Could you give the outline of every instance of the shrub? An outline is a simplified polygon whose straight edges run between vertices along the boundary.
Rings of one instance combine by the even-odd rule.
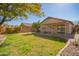
[[[74,39],[73,43],[75,46],[79,46],[79,39]]]
[[[6,29],[6,33],[12,33],[12,28],[7,27]]]
[[[33,30],[37,32],[40,32],[39,27],[40,29],[41,23],[42,22],[37,21],[39,22],[34,22],[32,25]]]
[[[49,33],[45,31],[44,31],[44,33]]]
[[[12,33],[16,33],[20,32],[20,26],[16,26],[14,27],[7,27],[5,33],[9,33],[8,34]]]
[[[16,33],[20,32],[21,27],[19,26],[18,26],[14,28],[14,33]]]

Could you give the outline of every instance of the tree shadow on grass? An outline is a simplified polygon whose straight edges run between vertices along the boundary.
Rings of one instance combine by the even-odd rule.
[[[5,47],[10,45],[11,44],[4,43],[0,45],[0,47]]]
[[[28,34],[30,33],[26,33],[24,34],[20,34],[24,36],[28,36],[32,35],[32,33]]]

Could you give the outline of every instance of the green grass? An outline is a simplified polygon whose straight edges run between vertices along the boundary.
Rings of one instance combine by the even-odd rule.
[[[46,36],[42,37],[44,36],[39,36],[31,34],[31,35],[17,34],[9,34],[8,33],[7,38],[4,43],[0,46],[0,55],[3,56],[26,56],[24,55],[31,56],[47,56],[56,55],[59,51],[61,49],[64,47],[66,41],[63,39],[58,38],[54,37],[46,37],[48,36],[44,37]]]

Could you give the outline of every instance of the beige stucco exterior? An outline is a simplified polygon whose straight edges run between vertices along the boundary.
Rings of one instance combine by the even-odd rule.
[[[71,22],[60,20],[58,20],[58,23],[56,19],[53,19],[51,22],[48,21],[51,21],[49,19],[45,21],[45,20],[44,20],[42,25],[41,25],[39,29],[40,29],[40,32],[44,32],[52,34],[71,34],[73,30],[73,24]],[[46,23],[47,24],[43,23],[46,22]],[[52,19],[52,18],[51,17],[51,19]],[[56,23],[55,21],[56,20]],[[47,23],[48,22],[49,22],[49,23]],[[53,22],[53,23],[52,24],[52,22]],[[54,22],[55,22],[55,23],[54,24]]]

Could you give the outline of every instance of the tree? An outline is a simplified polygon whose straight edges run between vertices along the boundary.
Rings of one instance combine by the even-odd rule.
[[[24,26],[24,23],[21,23],[20,26]]]
[[[18,3],[20,4],[16,3],[1,3],[0,6],[0,24],[1,26],[4,22],[14,20],[12,19],[24,18],[22,17],[27,18],[29,18],[27,17],[31,14],[38,16],[43,16],[43,13],[41,9],[41,4],[31,3]]]
[[[32,25],[32,27],[36,32],[40,32],[39,27],[40,29],[41,22],[39,20],[38,22],[34,22]]]
[[[21,27],[19,26],[15,26],[14,31],[14,33],[20,32]]]

